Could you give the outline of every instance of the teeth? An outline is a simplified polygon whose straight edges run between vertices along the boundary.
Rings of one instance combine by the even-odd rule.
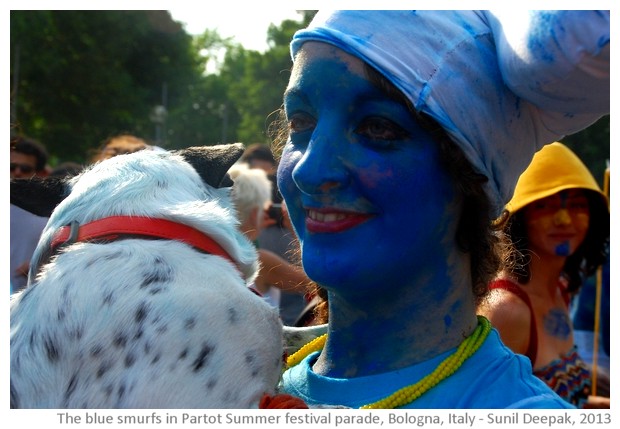
[[[345,219],[346,215],[342,213],[322,213],[315,211],[310,210],[308,213],[308,217],[313,220],[323,222],[332,222],[340,220]]]

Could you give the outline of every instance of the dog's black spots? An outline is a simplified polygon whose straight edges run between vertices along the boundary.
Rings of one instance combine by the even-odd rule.
[[[188,348],[184,348],[179,355],[178,359],[181,360],[186,358],[188,354],[189,351]]]
[[[238,322],[239,318],[238,312],[234,307],[230,307],[227,311],[228,317],[228,321],[232,324],[234,324]]]
[[[62,297],[57,309],[57,320],[60,322],[64,320],[70,306],[70,301],[66,293],[63,293]]]
[[[33,329],[29,337],[29,342],[28,340],[29,347],[32,351],[38,344],[38,333],[36,329]]]
[[[137,325],[133,338],[134,341],[140,339],[144,332],[144,323],[150,311],[150,306],[145,302],[141,302],[136,310],[134,315],[134,319]]]
[[[78,377],[77,373],[74,373],[71,377],[66,387],[63,401],[65,405],[65,407],[67,407],[70,399],[73,394],[74,393],[77,386],[78,381]]]
[[[107,398],[109,398],[112,394],[114,389],[112,384],[109,384],[105,386],[104,391]]]
[[[215,347],[208,344],[204,344],[199,352],[197,357],[192,364],[192,368],[195,373],[205,366],[208,362],[209,355],[214,351]]]
[[[125,256],[123,253],[119,252],[115,253],[109,253],[101,257],[102,260],[106,262],[110,262],[120,258],[124,258]]]
[[[144,332],[141,326],[138,328],[134,334],[133,338],[134,340],[138,340],[142,337]]]
[[[150,286],[155,283],[162,283],[171,279],[164,273],[160,271],[153,271],[144,274],[140,288],[146,288]]]
[[[99,378],[103,377],[107,372],[107,371],[111,369],[112,365],[111,362],[107,361],[104,361],[99,367],[96,373],[96,377]]]
[[[161,277],[159,277],[159,273],[155,272],[151,272],[143,276],[142,283],[141,281],[140,288],[143,289],[148,287],[153,283],[161,281]]]
[[[58,361],[59,357],[59,353],[57,345],[55,341],[51,337],[47,336],[46,336],[43,341],[46,352],[46,355],[49,361],[54,363]]]
[[[205,385],[207,391],[210,391],[214,389],[218,382],[218,380],[213,378],[212,378],[208,380],[207,381]]]
[[[68,330],[67,335],[70,339],[78,341],[82,338],[83,332],[84,327],[80,325],[73,328],[75,329]]]
[[[196,321],[194,317],[190,317],[185,320],[185,325],[184,325],[186,330],[190,330],[193,329],[196,323]]]
[[[135,313],[135,321],[138,323],[143,323],[149,312],[149,306],[144,302],[140,304]]]
[[[109,290],[104,293],[102,303],[106,305],[111,305],[114,303],[115,299],[114,292],[111,290]]]
[[[173,269],[168,263],[161,258],[157,257],[152,265],[148,266],[148,270],[142,276],[143,279],[140,285],[140,289],[148,288],[154,285],[159,285],[160,290],[162,288],[162,284],[166,284],[173,280]]]
[[[127,334],[124,332],[117,332],[113,339],[113,345],[117,347],[118,348],[124,348],[127,344]]]
[[[169,185],[168,181],[166,181],[158,179],[156,183],[156,187],[164,190],[167,189],[168,189]]]
[[[151,365],[154,365],[155,364],[160,360],[161,356],[159,353],[155,355],[151,361]]]
[[[63,287],[61,293],[61,298],[64,300],[68,300],[69,292],[72,288],[73,287],[71,283],[65,280],[67,274],[63,272],[60,277],[59,282],[59,284],[63,285]]]
[[[250,352],[246,352],[244,357],[245,363],[249,366],[250,370],[250,373],[252,377],[256,377],[259,373],[259,369],[257,365],[257,363],[256,356]]]
[[[92,357],[98,357],[101,353],[103,350],[103,346],[100,344],[96,344],[92,346],[90,350],[90,353]]]
[[[135,363],[136,359],[135,355],[132,353],[128,353],[125,357],[124,363],[126,368],[130,368]]]
[[[125,395],[126,389],[125,383],[121,383],[118,388],[117,395],[118,404],[119,402],[120,404],[123,400]]]

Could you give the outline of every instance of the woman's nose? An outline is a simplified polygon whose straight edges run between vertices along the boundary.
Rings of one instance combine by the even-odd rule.
[[[561,208],[554,214],[553,218],[554,224],[558,226],[562,226],[569,225],[571,222],[571,218],[569,213],[567,209],[563,208]]]
[[[314,195],[328,193],[338,188],[346,186],[350,179],[349,173],[343,161],[343,156],[340,145],[324,139],[321,141],[314,141],[309,144],[305,152],[295,167],[292,176],[298,188],[305,194]]]

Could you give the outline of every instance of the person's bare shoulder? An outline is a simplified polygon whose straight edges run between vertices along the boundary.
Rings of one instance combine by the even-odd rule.
[[[503,343],[515,352],[523,354],[526,352],[529,344],[531,318],[532,316],[529,308],[523,300],[513,293],[502,289],[493,289],[488,294],[478,308],[478,313],[488,318],[499,333]]]

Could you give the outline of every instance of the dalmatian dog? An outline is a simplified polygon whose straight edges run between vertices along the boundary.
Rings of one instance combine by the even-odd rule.
[[[10,398],[11,408],[257,408],[264,394],[274,394],[281,372],[283,349],[282,325],[277,312],[247,287],[258,269],[256,249],[238,230],[229,194],[232,183],[226,172],[244,151],[241,143],[163,152],[147,150],[111,158],[91,166],[73,178],[11,181],[11,202],[39,215],[50,217],[31,262],[30,282],[23,291],[12,296],[10,308]]]

